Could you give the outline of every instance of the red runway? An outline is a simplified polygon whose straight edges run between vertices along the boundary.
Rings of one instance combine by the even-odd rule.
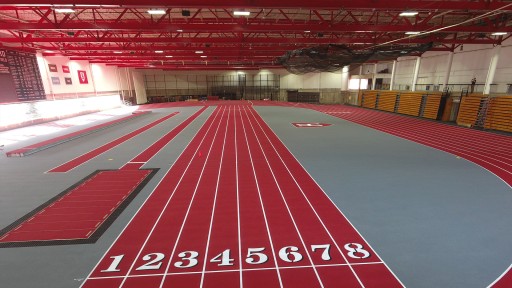
[[[178,114],[178,112],[174,112],[151,123],[128,134],[122,136],[104,145],[84,154],[77,157],[63,164],[48,171],[49,172],[68,172],[92,159],[113,148],[138,135],[161,123],[174,116]]]
[[[219,106],[210,117],[92,272],[82,286],[99,288],[114,287],[338,287],[399,287],[403,286],[367,243],[287,149],[251,106]]]
[[[34,215],[13,227],[0,237],[0,244],[9,244],[13,245],[33,241],[55,241],[87,239],[93,235],[116,210],[139,186],[150,174],[151,170],[123,171],[100,171],[47,206],[40,210]]]

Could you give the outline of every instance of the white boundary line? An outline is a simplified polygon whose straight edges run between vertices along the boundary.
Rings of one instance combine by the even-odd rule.
[[[261,195],[261,191],[259,186],[258,179],[256,172],[248,139],[243,117],[241,111],[240,113],[241,117],[241,121],[243,128],[246,144],[249,154],[252,169],[259,198],[260,203],[262,210],[268,237],[269,239],[269,243],[271,247],[272,254],[275,264],[275,268],[271,269],[276,269],[278,280],[281,288],[283,287],[281,276],[279,270],[279,264],[278,264],[274,246],[271,235],[265,209]],[[245,107],[242,108],[245,110]]]
[[[226,110],[225,106],[218,122],[216,130],[211,143],[210,142],[210,147],[208,153],[205,158],[203,166],[198,179],[191,199],[184,218],[183,222],[181,226],[173,248],[168,261],[164,274],[167,274],[169,270],[171,264],[179,242],[184,228],[188,218],[192,205],[194,202],[197,191],[202,178],[203,174],[214,144],[218,132],[222,122],[222,119]],[[163,277],[159,287],[163,287],[166,277]],[[176,191],[179,186],[178,183],[174,191]],[[198,147],[196,151],[201,147],[202,142]],[[132,265],[133,266],[137,260],[135,259]],[[158,222],[158,220],[155,224],[155,228]],[[187,173],[183,173],[182,178],[185,174]],[[194,159],[195,157],[191,158]]]
[[[196,111],[191,115],[185,119],[180,123],[174,127],[171,131],[169,131],[162,136],[151,144],[145,149],[131,159],[129,162],[131,162],[142,154],[148,149],[154,145],[164,137],[166,137],[169,133],[173,132],[176,128],[183,124],[191,118],[197,113],[199,113],[198,114],[195,119],[194,119],[184,127],[181,131],[176,134],[176,136],[178,135],[185,130],[185,128],[197,119],[207,108],[203,110],[201,110],[205,107],[202,107]],[[146,163],[150,161],[163,149],[171,142],[174,138],[170,140],[165,144],[157,150],[159,151],[154,152],[152,156],[146,161]],[[118,169],[120,169],[124,168],[128,163],[125,164]]]
[[[175,111],[150,123],[147,124],[115,139],[105,144],[90,150],[67,161],[44,172],[44,174],[55,173],[67,173],[77,168],[99,156],[124,143],[129,140],[135,137],[145,133],[150,130],[172,118],[180,112]],[[66,164],[93,151],[109,144],[120,139],[121,138],[127,135],[152,124],[153,123],[162,119],[171,115],[172,115],[172,116],[151,127],[119,144],[112,147],[99,154],[88,160],[80,164],[65,172],[50,172],[50,171]]]
[[[163,176],[147,197],[134,214],[122,230],[114,240],[110,246],[105,252],[98,262],[85,279],[85,280],[80,286],[81,288],[85,284],[92,274],[98,267],[102,261],[116,243],[121,236],[130,224],[140,211],[145,205],[155,191],[160,185],[162,181],[166,178],[168,174],[171,170],[173,166],[170,166]],[[177,159],[180,159],[183,154],[187,149],[187,148],[194,139],[196,137],[192,137],[188,144],[186,146],[181,152]],[[217,111],[214,110],[211,115],[207,119],[207,120],[211,118],[215,119],[218,115]],[[205,133],[205,137],[211,127],[211,123],[210,126]],[[198,151],[196,150],[195,154]],[[213,119],[212,122],[213,124]],[[204,141],[204,136],[203,139]]]
[[[328,235],[331,240],[334,244],[346,263],[348,263],[348,266],[361,286],[364,287],[364,285],[359,277],[355,271],[351,266],[351,264],[341,249],[329,230],[326,226],[324,222],[318,214],[316,210],[303,190],[301,186],[297,181],[295,177],[291,172],[287,165],[274,145],[271,140],[266,133],[256,117],[251,111],[252,116],[258,124],[263,133],[266,137],[268,141],[281,161],[281,162],[285,167],[288,173],[292,178],[295,184],[300,191],[317,218]],[[268,125],[266,126],[271,128]]]
[[[401,285],[405,287],[405,286],[395,274],[383,260],[382,257],[380,257],[376,251],[371,245],[363,236],[353,224],[345,215],[333,201],[318,183],[304,167],[302,164],[295,156],[285,144],[278,136],[273,130],[264,120],[261,116],[260,119],[265,123],[275,136],[286,148],[289,152],[290,154],[304,170],[309,176],[313,181],[330,201],[332,204],[347,221],[366,243],[372,250],[381,261],[397,280]]]
[[[435,127],[430,128],[426,127],[425,123],[408,123],[401,119],[403,121],[395,121],[393,126],[386,127],[386,128],[394,131],[397,129],[412,131],[416,132],[415,135],[421,134],[417,132],[427,132],[424,134],[430,134],[429,138],[440,143],[440,140],[444,140],[443,144],[452,145],[455,147],[465,147],[465,150],[475,151],[484,154],[491,155],[486,157],[503,163],[510,166],[512,164],[497,160],[500,158],[508,160],[512,160],[511,149],[512,142],[501,145],[496,145],[499,143],[480,138],[479,141],[474,141],[471,135],[466,135],[460,131],[452,129],[448,129],[443,133],[436,133]],[[371,125],[378,119],[388,119],[385,117],[378,117],[380,118],[373,117],[372,120],[353,120],[342,118],[334,117],[345,120],[380,131],[382,130],[366,125]],[[448,138],[446,133],[450,133]]]
[[[241,106],[237,105],[234,111],[234,127],[235,131],[234,135],[235,157],[235,169],[236,173],[235,180],[236,178],[237,204],[237,225],[238,241],[239,255],[238,253],[239,259],[239,270],[240,288],[243,288],[243,284],[242,261],[242,251],[241,236],[241,232],[240,202],[240,198],[239,191],[240,193],[239,180],[238,152],[237,131],[237,113],[241,117],[240,107]]]
[[[491,163],[476,156],[470,156],[472,155],[467,153],[461,152],[457,152],[457,150],[450,148],[445,148],[446,150],[441,149],[437,147],[446,147],[438,144],[430,146],[426,143],[432,143],[431,141],[425,140],[419,140],[420,142],[413,140],[416,139],[423,139],[416,137],[411,136],[407,137],[402,135],[407,135],[407,134],[395,132],[390,132],[395,130],[390,129],[388,130],[380,129],[369,126],[367,126],[371,124],[366,124],[360,123],[355,121],[341,118],[351,122],[385,134],[397,137],[426,147],[432,149],[452,155],[456,156],[461,155],[468,155],[473,158],[480,160],[488,165],[496,167],[499,170],[501,170],[510,174],[511,172],[501,167]],[[512,186],[499,176],[488,168],[485,167],[480,164],[466,158],[464,159],[484,169],[495,176],[502,181],[512,190]],[[335,115],[331,117],[336,117]],[[454,151],[456,152],[449,152]]]
[[[396,117],[401,115],[382,113],[378,113],[378,110],[372,111],[356,112],[344,118],[341,116],[329,115],[333,114],[341,112],[311,109],[311,110],[319,112],[358,124],[362,124],[356,121],[367,121],[364,123],[371,123],[378,122],[379,119],[386,119],[395,118],[392,124],[399,124],[397,126],[401,125],[409,127],[422,128],[421,131],[428,131],[425,129],[428,124],[434,124],[434,128],[441,127],[450,134],[450,138],[443,137],[450,140],[459,139],[464,141],[471,140],[464,137],[478,138],[480,141],[470,141],[476,146],[484,147],[486,150],[498,147],[506,148],[510,150],[512,143],[511,139],[507,136],[478,130],[467,130],[466,128],[435,122],[429,122],[419,119],[407,117]],[[371,117],[371,119],[359,120],[355,120],[359,117]],[[488,136],[495,136],[490,141]],[[434,135],[437,136],[446,136],[444,135]],[[379,114],[377,116],[373,114]]]
[[[486,287],[489,288],[490,288],[498,282],[510,271],[511,271],[512,267],[512,263],[497,279],[488,286]]]
[[[253,125],[249,118],[247,111],[244,106],[244,111],[257,141],[261,151],[264,157],[270,171],[273,177],[275,183],[278,189],[287,211],[291,219],[298,236],[303,246],[305,252],[309,260],[312,265],[313,270],[318,280],[321,287],[324,287],[323,283],[319,274],[312,259],[307,246],[299,230],[294,217],[284,196],[281,187],[278,182],[276,178],[275,174],[268,160],[267,156]]]
[[[210,242],[211,238],[212,230],[214,219],[216,208],[217,199],[219,188],[220,178],[223,164],[225,148],[227,133],[229,129],[229,122],[231,114],[231,108],[229,108],[228,111],[227,123],[226,123],[223,143],[222,148],[219,165],[217,178],[212,209],[207,240],[205,249],[203,266],[201,276],[200,287],[203,287],[204,283],[204,277],[206,268]]]

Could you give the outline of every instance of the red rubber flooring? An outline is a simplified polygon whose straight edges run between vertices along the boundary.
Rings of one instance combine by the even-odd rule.
[[[150,170],[136,170],[134,171],[100,171],[67,193],[62,197],[5,234],[0,239],[0,243],[15,242],[44,241],[88,239],[116,209],[139,185],[151,172]]]
[[[331,201],[260,117],[251,106],[221,106],[216,109],[176,162],[81,287],[242,287],[403,287],[375,252]]]

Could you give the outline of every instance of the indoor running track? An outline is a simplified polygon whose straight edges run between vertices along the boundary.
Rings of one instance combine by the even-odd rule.
[[[331,201],[251,106],[218,106],[117,239],[81,286],[87,288],[132,287],[269,287],[404,287],[375,252]]]

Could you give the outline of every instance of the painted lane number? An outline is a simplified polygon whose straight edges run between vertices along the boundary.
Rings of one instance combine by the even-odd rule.
[[[142,257],[144,264],[135,269],[139,271],[144,270],[157,270],[161,268],[165,255],[162,253],[150,253]],[[174,266],[182,269],[194,267],[199,263],[197,259],[199,257],[199,253],[195,251],[184,251],[178,254],[180,260],[174,263]],[[279,258],[284,261],[290,263],[300,262],[303,258],[299,248],[295,246],[287,246],[280,249],[278,253]],[[245,262],[252,265],[262,264],[268,261],[268,256],[264,253],[265,249],[263,246],[258,248],[248,248]],[[370,257],[370,253],[364,249],[364,246],[358,243],[348,243],[344,245],[349,257],[356,259],[364,259]],[[210,263],[220,263],[216,266],[233,266],[235,259],[231,258],[231,249],[226,249],[221,253],[210,259]],[[325,261],[331,260],[330,249],[330,244],[324,244],[320,245],[311,245],[311,251],[314,253],[321,253],[321,259]],[[112,261],[108,268],[100,272],[119,272],[118,267],[123,259],[124,255],[118,255],[116,256],[111,256]]]

